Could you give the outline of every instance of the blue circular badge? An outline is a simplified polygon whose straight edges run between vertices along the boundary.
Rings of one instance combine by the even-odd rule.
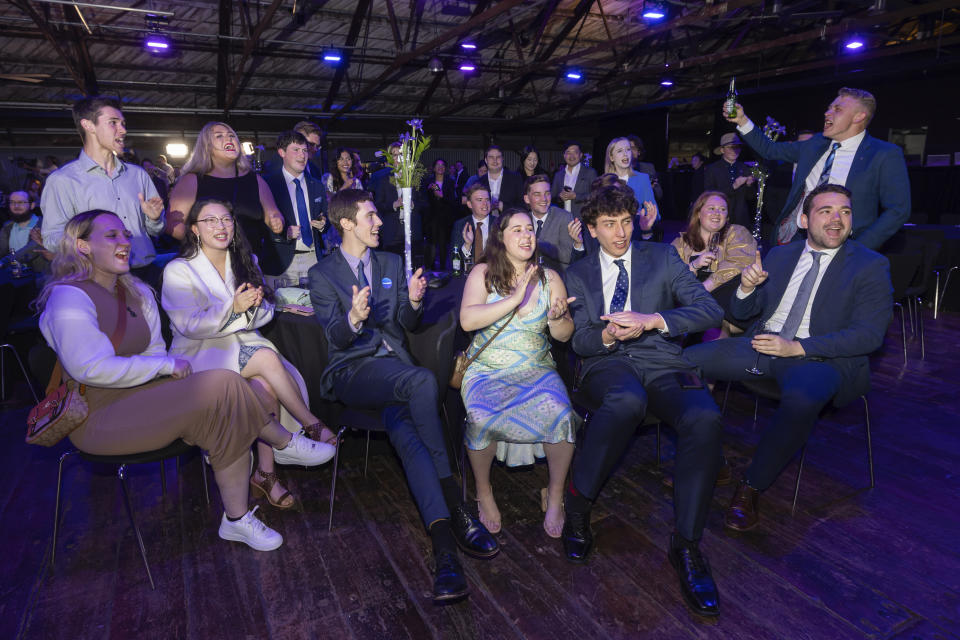
[[[389,277],[384,277],[381,281],[381,286],[385,289],[390,289],[392,286],[392,281]]]

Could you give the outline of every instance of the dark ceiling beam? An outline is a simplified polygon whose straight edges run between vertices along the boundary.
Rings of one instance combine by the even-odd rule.
[[[447,71],[442,71],[441,73],[437,73],[423,97],[421,101],[414,110],[414,113],[418,114],[422,114],[428,105],[434,93],[444,79]]]
[[[421,24],[426,0],[411,0],[410,6],[411,6],[410,14],[413,18],[408,22],[406,40],[410,49],[414,49],[419,35],[419,31]],[[411,38],[411,28],[414,30]]]
[[[87,86],[87,77],[75,62],[74,57],[60,44],[63,40],[61,32],[48,22],[46,18],[42,15],[26,0],[11,0],[12,4],[17,7],[32,19],[49,45],[56,51],[67,70],[70,74],[76,86],[86,95],[94,95],[98,94],[95,82],[93,87]]]
[[[639,30],[592,47],[551,59],[548,63],[555,67],[574,60],[615,48],[619,44],[635,44],[638,38],[646,38],[667,32],[673,29],[699,22],[723,14],[732,9],[761,3],[764,0],[728,0],[728,2],[707,7],[695,12],[691,12],[662,24],[650,27],[645,25]],[[465,108],[497,96],[500,89],[512,85],[533,71],[542,70],[543,63],[532,63],[519,68],[507,79],[499,79],[494,83],[478,91],[457,105],[453,105],[437,114],[431,115],[431,119],[451,115]],[[596,63],[599,64],[608,63],[609,59]]]
[[[429,53],[450,41],[479,26],[486,24],[504,12],[524,2],[524,0],[501,0],[499,3],[455,27],[449,29],[432,40],[411,51],[397,57],[393,63],[381,72],[379,76],[368,84],[366,88],[337,111],[333,118],[335,120],[341,117],[356,105],[379,92],[383,86],[394,74],[398,70],[419,56]]]
[[[345,42],[345,47],[352,48],[357,42],[364,19],[370,7],[371,0],[360,0],[356,5]],[[329,111],[338,93],[351,59],[351,54],[346,49],[342,55],[342,59],[337,67],[329,90],[323,104],[323,111]]]
[[[216,92],[216,100],[217,108],[226,110],[227,104],[227,92],[230,75],[230,69],[229,60],[231,41],[229,37],[231,33],[233,4],[232,0],[219,0],[219,20],[218,33],[221,37],[218,42],[217,53]]]
[[[88,33],[79,27],[73,27],[72,31],[76,65],[81,76],[82,74],[86,95],[97,95],[100,93],[93,61],[88,48]]]
[[[236,72],[240,74],[228,87],[226,103],[224,110],[229,111],[236,103],[243,89],[248,82],[252,73],[256,66],[255,60],[251,65],[250,69],[246,70],[246,64],[254,52],[262,35],[270,25],[276,12],[284,0],[273,0],[257,24],[249,38],[246,40],[240,60],[236,67]]]
[[[399,25],[393,4],[393,0],[384,0],[387,10],[392,34],[394,39],[395,47],[398,52],[402,49],[402,41],[401,39]]]
[[[539,45],[545,30],[550,20],[553,16],[560,1],[561,0],[549,0],[534,19],[535,32],[531,38],[530,49],[531,55],[534,55]]]

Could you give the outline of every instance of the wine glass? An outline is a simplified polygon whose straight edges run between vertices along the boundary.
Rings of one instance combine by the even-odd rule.
[[[708,245],[708,251],[715,254],[718,250],[720,241],[720,236],[719,232],[715,232],[711,234],[711,236]]]
[[[746,369],[746,372],[756,376],[764,375],[764,372],[759,369],[759,361],[762,354],[758,351],[754,367]],[[779,335],[779,330],[774,330],[770,328],[769,321],[767,321],[756,335],[762,334],[771,335]],[[768,356],[772,358],[776,356]]]

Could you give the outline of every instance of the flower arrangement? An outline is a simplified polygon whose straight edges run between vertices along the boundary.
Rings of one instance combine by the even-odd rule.
[[[384,158],[385,162],[393,171],[392,183],[401,188],[419,188],[422,178],[427,173],[425,167],[419,162],[422,155],[431,145],[431,137],[423,135],[423,125],[421,119],[413,119],[406,122],[410,129],[410,133],[402,133],[399,138],[400,154],[395,158],[386,150],[382,150],[377,154]]]

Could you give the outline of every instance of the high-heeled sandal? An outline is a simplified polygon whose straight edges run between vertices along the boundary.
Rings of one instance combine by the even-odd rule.
[[[312,440],[336,446],[337,440],[337,435],[328,427],[322,422],[318,422],[310,425],[304,425],[303,427],[305,435]],[[325,440],[322,439],[322,435],[324,427],[332,434]]]
[[[273,488],[279,481],[279,475],[275,472],[266,472],[257,468],[250,477],[250,484],[264,494],[268,502],[274,507],[283,510],[287,510],[292,508],[296,505],[296,500],[293,496],[290,491],[286,491],[275,501],[271,496],[271,492]],[[257,473],[264,479],[259,483],[255,478]],[[288,505],[283,502],[289,497],[291,501]]]

